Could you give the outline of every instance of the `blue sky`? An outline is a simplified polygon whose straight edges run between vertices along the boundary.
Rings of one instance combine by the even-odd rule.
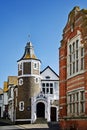
[[[67,22],[68,15],[71,10],[72,10],[74,6],[80,6],[81,10],[83,8],[87,8],[87,0],[0,0],[0,85],[1,89],[3,86],[3,82],[6,81],[8,76],[13,76],[17,75],[17,60],[21,58],[23,55],[26,44],[29,41],[31,41],[34,47],[35,53],[38,58],[42,61],[41,70],[42,70],[49,65],[58,75],[59,72],[59,57],[58,53],[59,53],[58,49],[60,46],[60,42],[62,38],[62,34],[63,30],[64,27]],[[30,38],[27,36],[30,35]]]

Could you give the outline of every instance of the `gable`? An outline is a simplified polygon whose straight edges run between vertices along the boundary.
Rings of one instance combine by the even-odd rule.
[[[47,80],[59,80],[59,77],[49,66],[45,68],[41,73],[41,75],[42,79]]]

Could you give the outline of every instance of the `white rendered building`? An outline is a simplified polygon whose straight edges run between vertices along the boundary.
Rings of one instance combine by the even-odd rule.
[[[3,89],[0,88],[0,118],[4,117],[3,116]]]
[[[58,112],[59,106],[58,108],[59,92],[59,77],[48,65],[41,73],[41,91],[37,96],[33,97],[32,98],[32,122],[36,122],[34,121],[38,118],[44,118],[48,121],[46,122],[57,121],[58,121]]]

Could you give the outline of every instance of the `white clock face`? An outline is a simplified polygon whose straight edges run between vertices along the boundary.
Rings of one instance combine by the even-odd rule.
[[[23,79],[21,79],[23,78],[19,79],[19,85],[23,85]]]

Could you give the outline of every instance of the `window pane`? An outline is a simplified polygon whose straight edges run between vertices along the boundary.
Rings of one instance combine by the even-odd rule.
[[[75,102],[73,105],[73,113],[75,113]]]
[[[76,99],[78,102],[79,96],[78,98],[79,94],[80,93],[76,93]]]
[[[75,50],[75,41],[73,44],[73,53]]]
[[[49,92],[49,88],[47,88],[46,91],[47,95]]]
[[[79,112],[79,104],[77,102],[77,115]]]
[[[81,48],[81,56],[84,56],[84,50],[85,49]]]
[[[84,112],[84,104],[85,103],[81,102],[81,112]]]
[[[2,95],[0,95],[0,100],[2,100]]]
[[[72,64],[70,64],[70,76],[72,73]]]
[[[75,62],[73,62],[73,73],[75,73]]]
[[[53,88],[50,88],[50,94],[53,94]]]
[[[84,100],[84,91],[81,91],[81,100]]]
[[[70,94],[70,102],[72,102],[72,96]]]
[[[72,105],[70,103],[70,113],[72,113]]]
[[[76,47],[78,50],[78,40],[76,40]]]
[[[71,44],[69,47],[69,53],[71,53]]]
[[[43,93],[45,94],[45,88],[42,88]]]
[[[70,62],[72,62],[72,55],[69,56],[70,60],[69,58]]]
[[[78,59],[76,62],[76,72],[78,72]]]
[[[78,59],[78,50],[76,50],[76,59]]]
[[[85,59],[81,58],[81,70],[85,69],[84,68],[84,60]]]
[[[53,83],[50,83],[50,87],[53,87]]]
[[[49,83],[46,83],[47,88],[49,85]]]
[[[42,86],[45,87],[45,83],[42,83]]]

